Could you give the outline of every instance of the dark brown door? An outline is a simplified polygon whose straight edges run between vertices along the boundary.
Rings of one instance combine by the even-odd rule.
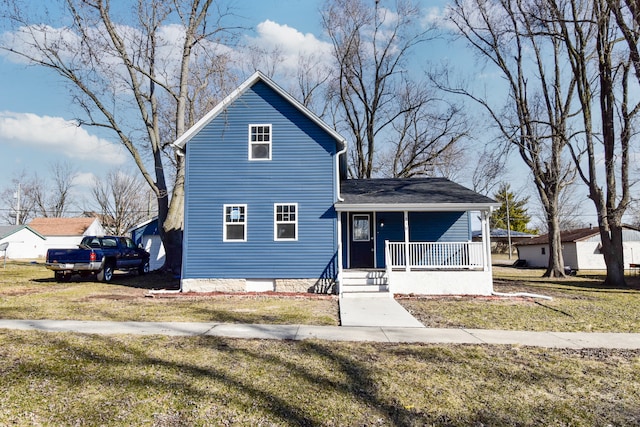
[[[352,213],[350,216],[350,268],[374,268],[374,250],[373,213]]]

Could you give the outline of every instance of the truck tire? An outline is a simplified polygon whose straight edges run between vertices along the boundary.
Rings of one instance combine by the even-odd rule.
[[[99,281],[104,282],[110,282],[113,276],[113,266],[109,263],[108,263],[104,265],[104,267],[97,274],[96,276]]]
[[[55,271],[54,274],[55,280],[58,282],[67,282],[71,280],[72,273],[67,273],[60,271]]]
[[[143,262],[138,269],[138,271],[139,275],[143,275],[148,273],[150,269],[150,267],[149,260],[144,260]]]

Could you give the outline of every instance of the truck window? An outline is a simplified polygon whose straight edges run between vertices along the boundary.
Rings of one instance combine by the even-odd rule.
[[[102,243],[103,247],[108,248],[115,248],[118,246],[116,240],[112,238],[104,238],[102,241]]]

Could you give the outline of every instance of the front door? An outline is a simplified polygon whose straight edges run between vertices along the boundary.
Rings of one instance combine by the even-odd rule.
[[[350,213],[350,268],[374,268],[374,242],[373,213]]]

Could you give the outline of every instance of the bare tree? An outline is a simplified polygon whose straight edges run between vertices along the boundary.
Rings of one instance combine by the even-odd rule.
[[[629,97],[630,81],[629,72],[633,59],[634,52],[626,48],[615,51],[621,37],[619,28],[615,24],[615,13],[606,0],[594,0],[587,2],[576,0],[557,1],[547,0],[553,9],[554,19],[560,24],[562,40],[568,53],[569,62],[576,77],[578,98],[581,109],[583,132],[572,139],[570,149],[580,176],[589,189],[589,197],[594,203],[597,214],[603,254],[607,269],[606,286],[625,286],[622,232],[622,218],[631,201],[629,171],[629,152],[632,133],[631,129],[639,108],[638,104],[632,104]],[[604,179],[598,164],[604,159]],[[637,39],[637,29],[635,25],[633,38]],[[597,127],[596,123],[601,123],[601,129]]]
[[[33,195],[33,189],[35,185],[33,177],[29,177],[26,171],[22,170],[21,172],[17,173],[12,177],[9,185],[0,192],[0,199],[5,207],[2,211],[1,217],[5,223],[20,225],[27,224],[32,218],[36,216],[36,207]]]
[[[92,190],[94,200],[100,210],[101,215],[109,220],[103,222],[110,233],[116,235],[124,235],[128,229],[148,218],[150,211],[149,207],[148,188],[143,181],[136,177],[129,175],[122,169],[110,170],[103,178],[95,178]]]
[[[461,142],[470,135],[470,122],[460,107],[432,96],[431,91],[412,82],[406,81],[405,90],[399,93],[396,101],[401,112],[396,120],[391,124],[394,131],[388,144],[393,147],[389,176],[405,178],[419,176],[445,176],[451,179],[455,173],[461,169],[464,156]]]
[[[381,138],[394,139],[388,134],[395,134],[393,124],[411,121],[411,113],[424,107],[424,96],[407,97],[407,77],[406,62],[414,49],[434,36],[433,29],[423,29],[420,25],[421,14],[419,8],[409,0],[396,0],[393,10],[384,7],[381,1],[370,2],[363,0],[327,0],[322,11],[322,23],[332,43],[337,72],[335,79],[329,86],[329,93],[338,109],[334,110],[337,127],[348,132],[353,140],[349,172],[352,177],[369,178],[381,167],[375,154],[380,153]],[[417,82],[416,87],[424,86],[424,82]],[[404,92],[405,100],[398,102]],[[400,124],[400,130],[406,127]],[[399,147],[401,153],[405,147]],[[423,112],[413,118],[420,117]]]
[[[74,180],[76,177],[78,168],[68,161],[63,162],[54,162],[50,164],[50,174],[48,178],[43,178],[35,173],[28,195],[33,201],[35,205],[35,213],[40,216],[45,217],[53,217],[57,218],[65,216],[70,206],[74,204],[71,192],[74,186]]]
[[[221,23],[230,11],[212,0],[142,0],[113,4],[108,0],[64,0],[54,15],[68,17],[67,27],[53,28],[45,5],[39,4],[31,9],[18,0],[6,0],[6,23],[13,28],[14,40],[1,48],[17,55],[31,64],[52,70],[70,84],[75,102],[84,111],[79,123],[109,130],[116,136],[130,154],[145,180],[156,196],[162,238],[167,254],[166,267],[179,271],[181,259],[184,198],[184,158],[179,155],[168,159],[163,155],[167,146],[203,113],[190,108],[202,106],[199,98],[210,95],[212,89],[202,90],[223,80],[220,75],[226,71],[227,59],[218,46],[229,32]],[[174,118],[169,122],[165,122],[168,115]]]
[[[447,81],[440,84],[449,91],[465,95],[483,107],[497,127],[505,144],[517,151],[531,173],[540,199],[545,211],[549,235],[550,254],[545,276],[563,277],[565,273],[560,240],[558,217],[558,198],[562,189],[572,178],[572,170],[563,158],[563,152],[568,140],[567,129],[575,84],[573,75],[563,72],[565,59],[562,55],[561,45],[557,38],[549,35],[555,32],[553,20],[548,19],[549,11],[543,4],[530,0],[454,0],[450,13],[450,19],[457,28],[458,33],[480,57],[498,69],[507,86],[509,99],[505,104],[496,105],[488,95],[479,95],[463,87],[456,87]]]

